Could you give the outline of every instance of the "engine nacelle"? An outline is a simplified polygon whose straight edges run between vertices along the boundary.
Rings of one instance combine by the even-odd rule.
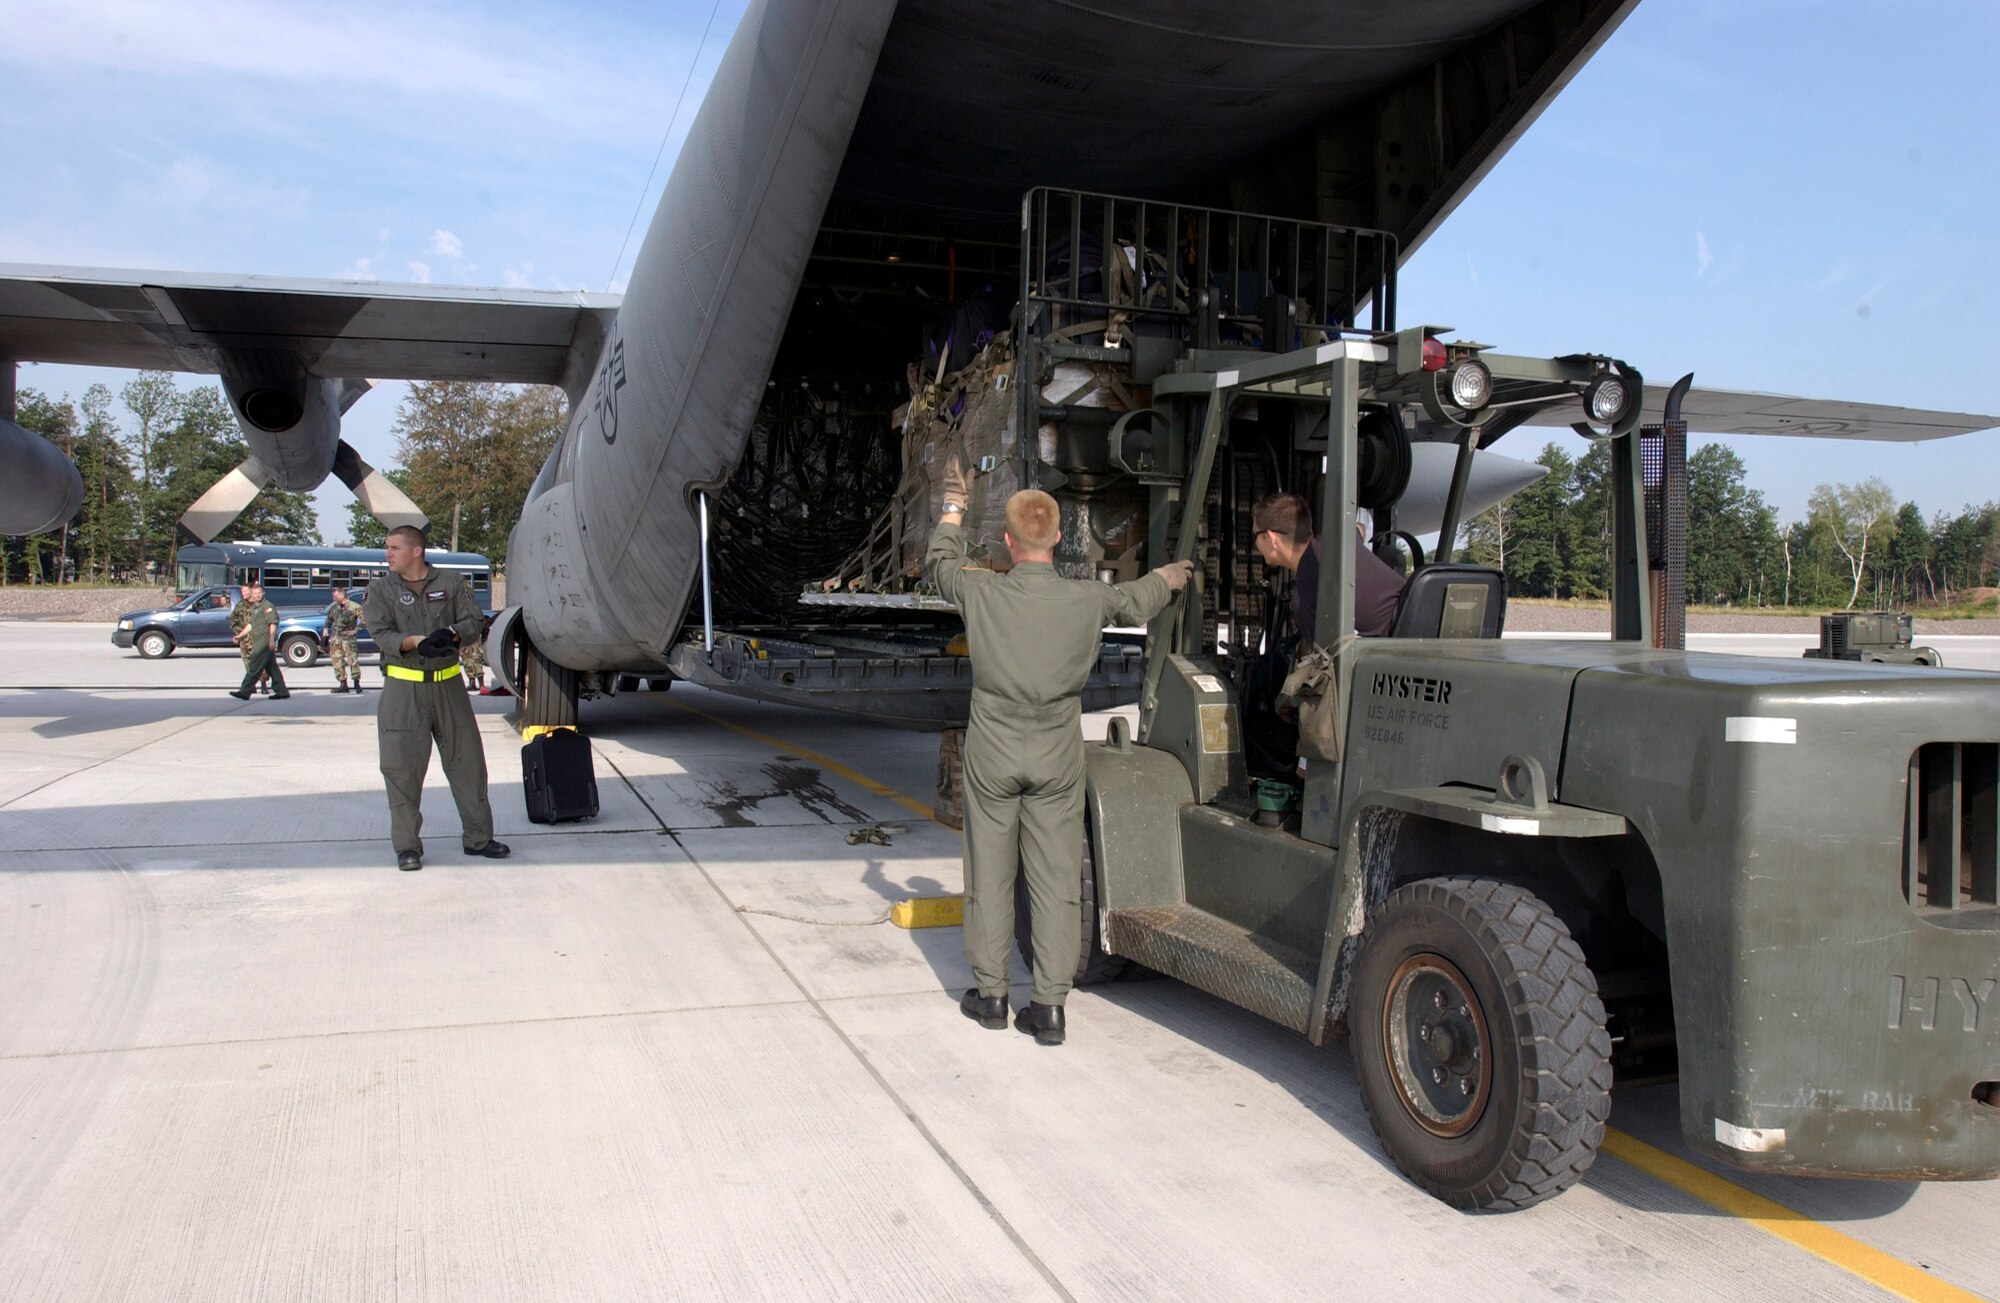
[[[79,471],[53,442],[8,420],[0,419],[0,535],[25,535],[52,532],[75,516],[82,503],[83,489]]]
[[[310,492],[325,479],[340,439],[342,382],[308,374],[296,356],[260,354],[228,354],[223,360],[221,381],[250,452],[278,488]]]

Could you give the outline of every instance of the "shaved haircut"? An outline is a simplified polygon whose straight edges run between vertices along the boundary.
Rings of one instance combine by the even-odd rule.
[[[1013,494],[1006,502],[1005,511],[1007,529],[1018,546],[1028,552],[1043,552],[1053,548],[1060,535],[1060,513],[1056,502],[1048,493],[1035,489],[1026,489]]]
[[[401,525],[388,530],[388,536],[402,538],[405,543],[421,550],[427,547],[427,541],[423,531],[415,526],[407,525]]]

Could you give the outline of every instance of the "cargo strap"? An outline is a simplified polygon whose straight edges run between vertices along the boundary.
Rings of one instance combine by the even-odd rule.
[[[443,669],[428,671],[385,663],[383,667],[385,674],[392,679],[412,681],[441,681],[458,676],[461,672],[461,665],[455,664]]]

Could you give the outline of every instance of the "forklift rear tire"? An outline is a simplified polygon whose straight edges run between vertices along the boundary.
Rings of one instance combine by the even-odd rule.
[[[1370,1120],[1386,1151],[1406,1177],[1456,1209],[1509,1212],[1540,1202],[1575,1184],[1593,1163],[1609,1115],[1610,1043],[1595,979],[1566,926],[1540,899],[1520,887],[1488,880],[1439,878],[1410,883],[1394,892],[1368,927],[1355,965],[1351,1011],[1356,1072]]]
[[[1100,942],[1099,917],[1095,896],[1095,871],[1090,822],[1086,813],[1081,852],[1079,897],[1081,913],[1080,947],[1074,985],[1079,987],[1107,983],[1118,979],[1127,969],[1125,957],[1105,953]],[[1029,894],[1025,879],[1016,879],[1016,941],[1024,962],[1032,973],[1034,957]]]

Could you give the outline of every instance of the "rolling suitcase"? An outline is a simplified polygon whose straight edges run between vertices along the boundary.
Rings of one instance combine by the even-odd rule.
[[[599,808],[590,743],[574,730],[565,728],[542,733],[524,745],[522,753],[524,788],[529,821],[544,824],[594,818]]]

